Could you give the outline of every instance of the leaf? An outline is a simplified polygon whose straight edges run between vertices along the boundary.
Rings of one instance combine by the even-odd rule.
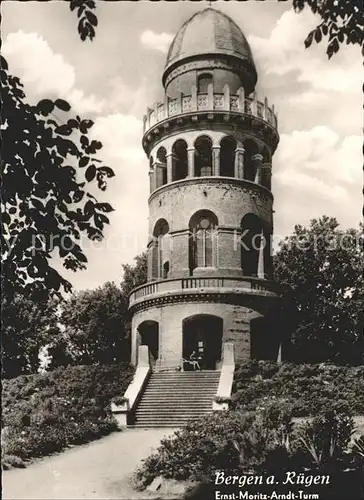
[[[66,101],[62,99],[56,99],[55,103],[54,103],[56,107],[63,111],[67,112],[71,110],[71,108],[70,104]]]
[[[4,70],[8,70],[8,64],[6,60],[3,56],[0,56],[0,64],[2,69]]]
[[[11,219],[8,213],[3,213],[1,217],[2,217],[2,222],[5,224],[10,224],[11,220]]]
[[[85,205],[84,208],[84,212],[87,216],[88,215],[94,214],[95,209],[94,208],[94,203],[90,200],[88,200]]]
[[[69,119],[67,123],[68,126],[72,128],[78,129],[79,128],[79,124],[77,120],[75,119]]]
[[[114,211],[114,208],[108,203],[97,203],[95,206],[95,208],[102,211],[103,212],[108,213]]]
[[[39,101],[36,107],[39,112],[44,116],[46,116],[52,112],[54,108],[54,103],[49,99],[44,99],[40,101]]]
[[[76,191],[73,196],[73,202],[76,203],[80,202],[83,198],[85,193],[82,191]]]
[[[77,253],[74,252],[73,254],[78,261],[85,263],[89,262],[88,261],[87,257],[81,252],[77,252]]]
[[[82,168],[86,167],[86,166],[89,162],[90,158],[87,156],[83,156],[79,161],[79,167]]]
[[[304,42],[306,48],[310,47],[312,43],[313,39],[314,33],[315,30],[311,31],[307,37]]]
[[[316,43],[319,43],[322,39],[322,35],[321,30],[319,25],[314,32],[314,35]]]
[[[91,164],[87,169],[85,173],[85,177],[88,182],[90,182],[94,179],[96,175],[96,170],[97,172],[95,165]]]
[[[67,125],[61,125],[55,129],[55,132],[61,135],[67,136],[71,134],[72,133],[72,129]]]
[[[98,171],[104,175],[105,175],[109,178],[114,177],[115,175],[114,171],[109,167],[107,166],[103,166],[98,168]]]
[[[89,139],[86,135],[82,135],[80,138],[81,145],[85,147],[86,145],[87,147],[89,143]]]
[[[96,15],[89,10],[88,9],[85,13],[85,15],[87,19],[90,23],[91,25],[96,26],[97,26],[98,22]]]
[[[79,128],[82,134],[87,134],[88,129],[92,127],[94,124],[95,123],[91,120],[82,120],[82,121]]]
[[[39,211],[41,211],[41,212],[45,210],[45,208],[42,202],[36,199],[32,198],[30,201],[34,208],[35,208]]]

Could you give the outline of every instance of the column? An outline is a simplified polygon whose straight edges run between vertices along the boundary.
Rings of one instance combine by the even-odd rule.
[[[264,233],[262,229],[260,239],[260,244],[258,261],[258,265],[257,274],[258,278],[264,279],[265,277],[264,256],[265,250],[265,246],[267,243],[265,240]]]
[[[215,176],[220,176],[220,146],[215,145],[217,146],[212,146],[212,175]]]
[[[163,185],[163,169],[161,164],[160,163],[156,163],[154,167],[155,169],[155,183],[156,189]]]
[[[266,162],[262,164],[262,185],[268,189],[270,190],[271,188],[271,180],[272,170],[272,166],[270,162]]]
[[[256,154],[252,156],[252,160],[254,167],[255,175],[254,182],[258,184],[261,184],[262,176],[262,164],[263,156],[260,154]]]
[[[172,173],[173,165],[173,157],[174,157],[173,153],[167,153],[166,157],[167,161],[167,183],[168,183],[172,182],[173,178],[173,171]]]
[[[194,166],[195,154],[195,148],[189,148],[187,149],[188,161],[188,177],[192,177],[191,178],[195,177],[195,170]]]
[[[244,155],[245,149],[242,147],[237,147],[235,151],[234,175],[236,179],[237,178],[243,179],[244,177]]]
[[[155,167],[154,169],[150,169],[149,171],[150,189],[150,193],[151,193],[156,189],[155,174]]]

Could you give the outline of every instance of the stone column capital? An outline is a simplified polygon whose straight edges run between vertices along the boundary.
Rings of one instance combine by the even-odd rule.
[[[245,148],[242,146],[237,146],[235,150],[236,153],[243,153],[245,152]]]
[[[252,160],[257,160],[262,161],[263,159],[263,155],[259,153],[252,155]]]
[[[219,150],[221,149],[221,146],[219,145],[212,145],[212,149]]]

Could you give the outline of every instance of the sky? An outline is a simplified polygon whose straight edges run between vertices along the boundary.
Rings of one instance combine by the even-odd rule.
[[[190,16],[208,6],[208,2],[181,1],[177,2],[97,2],[98,25],[95,40],[82,42],[78,35],[76,14],[70,12],[67,2],[2,2],[2,51],[8,61],[10,71],[22,79],[29,101],[35,102],[44,98],[64,98],[70,102],[74,113],[94,120],[93,135],[104,144],[99,156],[116,172],[105,194],[99,195],[100,199],[109,201],[115,209],[102,243],[83,241],[88,261],[87,269],[76,273],[64,270],[58,261],[52,262],[73,285],[76,290],[97,287],[108,281],[119,283],[122,277],[122,264],[133,263],[134,256],[145,250],[148,233],[149,164],[141,145],[143,116],[148,106],[164,98],[161,78],[169,45],[179,28]],[[344,45],[331,60],[327,59],[325,40],[305,50],[304,39],[320,20],[308,10],[296,15],[289,2],[238,2],[213,1],[213,6],[230,16],[240,27],[250,43],[258,73],[258,99],[267,97],[278,113],[279,146],[273,158],[274,229],[276,242],[292,233],[295,224],[308,225],[311,219],[326,215],[335,217],[343,228],[356,227],[361,219],[362,197],[362,154],[361,69],[360,47]]]

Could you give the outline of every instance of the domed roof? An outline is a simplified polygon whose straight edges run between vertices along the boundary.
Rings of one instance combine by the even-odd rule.
[[[254,64],[250,47],[242,31],[232,19],[223,13],[212,8],[208,8],[197,13],[184,23],[172,42],[168,54],[166,64],[166,68],[178,61],[191,56],[207,54],[217,54],[234,56],[238,58],[247,59]]]

